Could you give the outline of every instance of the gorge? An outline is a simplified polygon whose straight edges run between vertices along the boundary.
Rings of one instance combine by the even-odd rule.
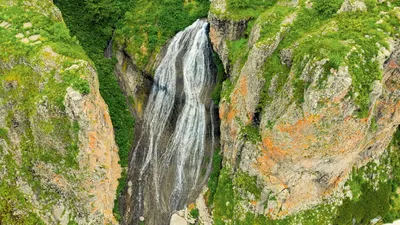
[[[218,136],[216,138],[217,120],[216,107],[211,99],[210,94],[215,83],[215,71],[212,52],[208,37],[208,23],[198,20],[192,25],[176,35],[169,45],[166,53],[155,72],[154,83],[144,113],[143,121],[136,121],[136,140],[129,165],[128,180],[128,187],[122,201],[123,209],[123,219],[125,224],[139,224],[140,218],[150,224],[169,224],[169,219],[172,213],[183,208],[197,197],[207,180],[211,167],[211,158],[217,145]]]
[[[400,1],[394,0],[151,0],[0,0],[0,224],[51,224],[74,225],[79,224],[166,225],[175,223],[205,225],[291,225],[301,224],[366,225],[391,223],[400,217]]]

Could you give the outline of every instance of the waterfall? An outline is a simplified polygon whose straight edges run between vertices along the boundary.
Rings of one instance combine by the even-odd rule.
[[[215,81],[215,68],[213,63],[212,52],[208,37],[208,23],[199,20],[175,36],[169,45],[165,55],[155,72],[154,83],[144,113],[144,119],[137,124],[135,145],[129,166],[128,181],[128,188],[125,195],[124,224],[139,224],[139,219],[144,219],[146,224],[168,224],[170,215],[174,212],[183,208],[197,197],[207,180],[211,168],[212,156],[215,146],[214,126],[215,108],[210,97]]]

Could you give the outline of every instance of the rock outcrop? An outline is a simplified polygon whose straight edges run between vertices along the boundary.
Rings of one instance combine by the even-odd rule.
[[[9,24],[0,28],[0,115],[0,224],[117,224],[112,212],[117,186],[121,171],[117,147],[114,140],[114,133],[107,106],[100,95],[96,71],[80,46],[71,38],[58,10],[51,1],[0,1],[0,22]],[[19,40],[24,36],[29,38],[27,42]]]
[[[261,193],[258,197],[244,186],[234,186],[232,190],[239,195],[233,207],[239,220],[244,218],[249,212],[275,219],[283,218],[326,202],[341,193],[352,169],[361,167],[369,162],[378,160],[388,146],[400,122],[399,59],[398,55],[400,50],[398,30],[393,33],[381,32],[381,38],[374,38],[375,25],[384,22],[389,16],[373,16],[371,11],[371,28],[366,27],[371,34],[365,34],[355,28],[347,30],[338,23],[345,23],[340,16],[329,19],[318,19],[321,24],[317,27],[307,30],[299,24],[305,14],[314,8],[320,9],[317,1],[303,6],[287,1],[280,1],[270,9],[260,13],[251,30],[249,37],[244,36],[242,23],[238,23],[238,18],[229,18],[229,13],[216,14],[212,11],[224,4],[214,0],[209,18],[211,22],[211,39],[229,74],[232,85],[224,88],[225,94],[220,106],[221,130],[221,143],[224,154],[224,167],[229,169],[230,178],[236,181],[242,172],[257,179],[256,186]],[[331,12],[350,13],[367,10],[364,1],[346,1],[342,4],[334,7]],[[248,44],[241,48],[238,59],[231,61],[228,56],[233,52],[226,43],[241,39],[247,39]],[[398,19],[399,8],[388,4],[391,18]],[[343,52],[331,53],[332,46],[323,44],[325,40],[330,43],[339,43],[334,49],[343,48]],[[368,74],[374,73],[375,79],[371,79],[367,82],[361,79],[367,79],[360,70],[370,70]],[[375,47],[367,54],[366,47],[361,43],[365,38]],[[335,36],[339,32],[356,32],[346,38]],[[232,223],[232,218],[217,218],[228,224]],[[332,57],[342,57],[337,65]],[[371,67],[366,61],[375,62]],[[349,24],[359,20],[348,20]],[[227,187],[219,187],[226,192]],[[357,58],[357,62],[353,61],[352,57]]]
[[[229,53],[228,44],[227,42],[231,41],[235,41],[239,39],[243,36],[246,29],[248,20],[244,19],[237,21],[227,19],[223,18],[219,18],[218,16],[211,12],[210,11],[208,18],[210,25],[210,38],[213,43],[213,47],[215,52],[217,52],[224,65],[225,70],[229,71],[229,61],[228,57]],[[213,7],[219,7],[218,5]],[[218,3],[213,3],[216,4]]]
[[[146,72],[141,68],[137,66],[132,58],[122,49],[120,49],[117,54],[118,62],[116,66],[116,72],[121,88],[124,90],[125,94],[130,101],[130,106],[136,118],[143,119],[143,115],[146,105],[147,99],[150,93],[151,87],[153,82],[153,78]]]

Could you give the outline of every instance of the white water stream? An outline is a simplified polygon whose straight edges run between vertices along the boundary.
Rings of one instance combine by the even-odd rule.
[[[128,224],[138,224],[138,218],[145,219],[146,224],[167,224],[170,215],[175,211],[183,208],[188,201],[195,199],[206,182],[211,168],[211,160],[215,145],[214,128],[214,107],[210,97],[215,78],[213,66],[212,52],[208,37],[208,23],[198,20],[192,25],[176,35],[171,42],[165,55],[155,73],[154,82],[147,104],[144,115],[144,119],[141,123],[141,129],[130,164],[129,179],[131,183],[132,207],[128,208],[128,214],[124,220]]]

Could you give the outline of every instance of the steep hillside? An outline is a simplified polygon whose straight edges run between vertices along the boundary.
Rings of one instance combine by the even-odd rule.
[[[382,155],[389,144],[400,122],[399,111],[399,29],[400,14],[399,1],[315,1],[278,1],[266,3],[262,1],[213,1],[209,16],[211,27],[210,37],[230,77],[224,84],[220,107],[221,129],[221,143],[224,156],[223,168],[214,201],[213,212],[216,224],[264,224],[268,220],[286,218],[282,223],[293,223],[299,221],[315,224],[350,224],[354,217],[356,223],[366,224],[371,218],[385,217],[392,206],[388,199],[395,195],[397,186],[393,186],[394,193],[388,196],[379,196],[381,190],[385,193],[392,188],[379,189],[380,182],[385,183],[388,178],[377,178],[380,172],[366,172],[366,177],[373,176],[377,184],[372,185],[366,180],[348,181],[351,171],[373,161],[378,164],[384,160]],[[357,210],[363,204],[359,198],[376,198],[379,205],[369,204],[363,213]],[[349,196],[350,208],[346,203],[340,206],[345,196]],[[315,212],[297,213],[317,207]],[[391,174],[390,165],[382,171]],[[348,213],[343,221],[341,213]]]
[[[51,1],[33,1],[1,0],[0,5],[0,162],[0,224],[114,224],[115,220],[112,213],[113,203],[120,173],[118,150],[114,140],[114,134],[107,106],[100,94],[96,71],[92,63],[81,48],[76,39],[71,37],[64,23],[60,12]]]
[[[145,224],[153,219],[151,209],[168,208],[169,204],[182,197],[177,193],[144,213],[143,206],[152,205],[144,199],[154,198],[153,204],[158,204],[156,194],[142,192],[152,190],[151,186],[142,187],[143,177],[150,184],[155,181],[166,190],[175,184],[145,173],[148,166],[171,174],[165,177],[175,177],[173,172],[158,166],[182,166],[190,159],[191,166],[206,179],[210,171],[204,165],[213,165],[207,187],[194,204],[181,203],[186,209],[173,215],[173,221],[220,225],[253,224],[380,224],[400,218],[400,129],[400,0],[154,0],[55,0],[56,8],[51,0],[0,0],[0,145],[0,224],[117,224]],[[192,39],[186,39],[171,45],[173,37],[198,19],[207,20],[210,26],[204,25],[204,44],[210,40],[215,53],[213,58],[209,49],[204,65],[210,66],[208,74],[217,75],[207,87],[197,92],[203,95],[197,102],[206,103],[214,110],[210,97],[219,108],[220,127],[212,141],[220,141],[220,148],[200,161],[178,151],[192,146],[175,146],[176,154],[184,157],[172,165],[156,163],[159,156],[172,161],[162,149],[170,144],[167,137],[161,140],[163,147],[147,154],[147,137],[152,142],[163,136],[171,136],[186,99],[185,93],[172,97],[176,86],[183,93],[185,72],[197,78],[202,70],[198,59],[190,61],[192,67],[184,67],[185,56]],[[168,104],[168,112],[144,114],[152,88],[180,104]],[[202,135],[182,128],[180,138],[174,136],[174,140],[190,142]],[[164,58],[164,72],[172,77],[158,82],[155,72]],[[165,59],[169,46],[175,46],[175,54],[176,62]],[[154,106],[162,108],[166,100],[161,98]],[[155,131],[148,131],[143,120],[155,127]],[[165,134],[157,127],[162,123],[168,128]],[[165,223],[170,211],[157,221]],[[132,143],[141,142],[138,148],[132,150]],[[145,137],[134,141],[134,133]],[[197,194],[203,187],[195,187]],[[199,43],[191,47],[198,50]],[[186,90],[192,94],[196,88]],[[181,185],[186,178],[180,176]]]

